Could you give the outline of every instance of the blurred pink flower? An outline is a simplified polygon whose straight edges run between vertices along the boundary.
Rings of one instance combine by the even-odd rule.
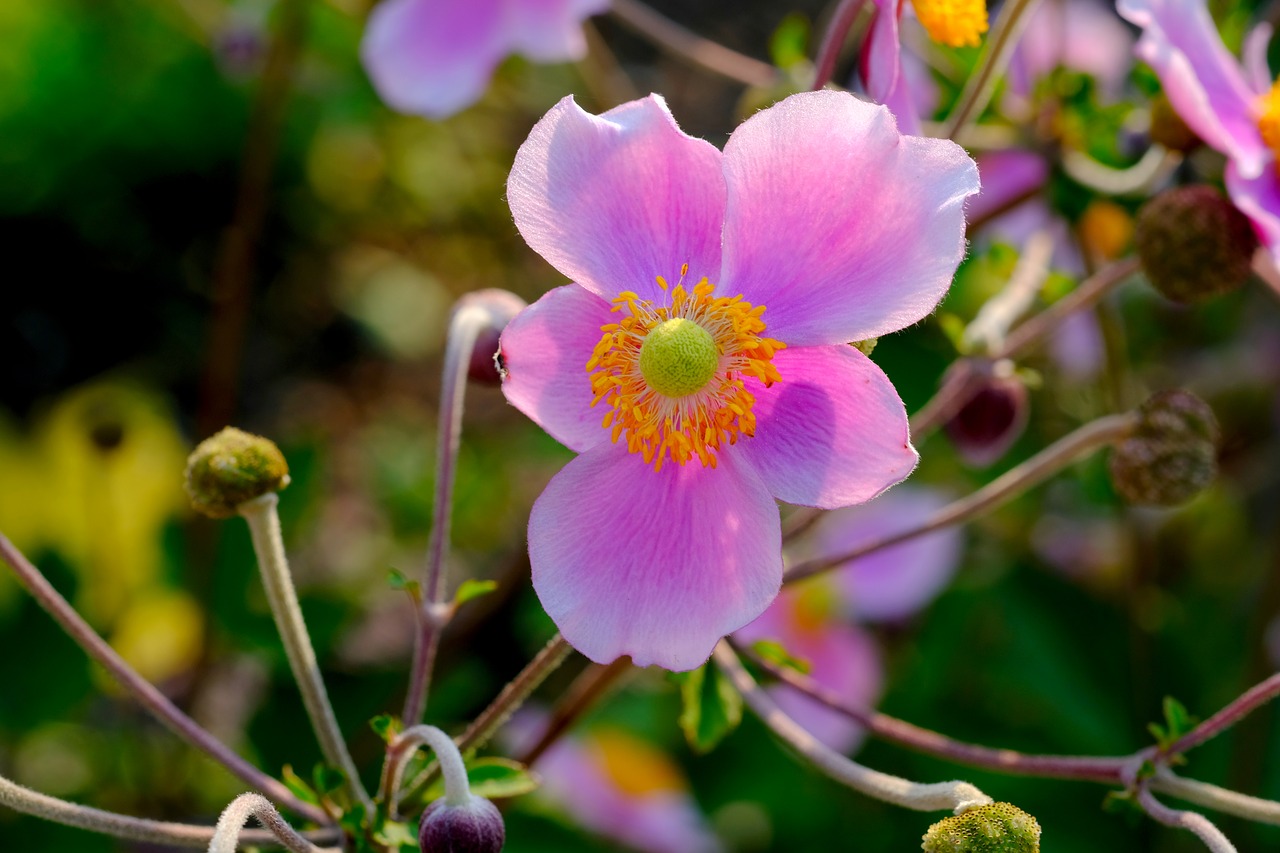
[[[1233,202],[1248,218],[1275,261],[1280,262],[1280,171],[1277,164],[1277,151],[1280,147],[1280,88],[1273,86],[1266,60],[1266,47],[1271,35],[1270,25],[1258,25],[1246,39],[1243,65],[1228,53],[1203,0],[1119,0],[1118,12],[1143,30],[1136,48],[1137,55],[1153,67],[1160,78],[1168,99],[1183,120],[1205,143],[1228,157],[1224,183]]]
[[[887,334],[927,316],[945,292],[964,250],[964,199],[978,190],[976,167],[962,149],[947,141],[901,136],[889,111],[830,90],[795,95],[745,121],[722,151],[682,133],[659,96],[627,103],[597,118],[567,98],[542,118],[516,156],[507,193],[517,227],[531,247],[576,283],[555,289],[517,316],[501,337],[507,399],[579,456],[553,479],[532,509],[528,535],[534,587],[568,642],[597,662],[629,654],[636,664],[687,670],[705,661],[718,639],[755,619],[777,595],[783,571],[776,499],[831,509],[868,500],[908,475],[916,462],[901,401],[882,370],[846,342]]]
[[[1046,0],[1035,9],[1015,49],[1008,72],[1010,89],[1024,98],[1030,96],[1038,79],[1061,67],[1089,74],[1094,78],[1101,93],[1110,100],[1119,95],[1132,63],[1131,50],[1133,39],[1128,29],[1117,16],[1113,4],[1092,0]]]
[[[537,772],[543,779],[541,793],[555,802],[581,827],[645,853],[718,853],[723,849],[692,797],[684,773],[661,750],[621,729],[600,725],[582,736],[560,739],[537,761]]]
[[[496,67],[504,57],[517,52],[537,62],[549,63],[581,58],[587,51],[580,24],[583,19],[608,7],[607,0],[382,0],[371,13],[361,47],[361,58],[376,89],[386,103],[402,112],[439,119],[447,117],[474,103],[483,93]]]

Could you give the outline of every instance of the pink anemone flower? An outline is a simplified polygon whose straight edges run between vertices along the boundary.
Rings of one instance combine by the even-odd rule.
[[[783,573],[776,500],[831,509],[866,501],[908,476],[916,463],[903,404],[883,371],[846,342],[880,336],[914,323],[934,310],[965,251],[963,201],[979,189],[975,163],[953,142],[900,135],[890,112],[844,93],[821,91],[794,95],[745,121],[722,151],[681,131],[658,95],[628,103],[595,117],[566,97],[539,122],[517,154],[507,187],[515,224],[529,245],[574,282],[547,294],[515,318],[500,338],[507,399],[578,456],[554,477],[533,507],[528,532],[533,584],[546,610],[572,645],[598,663],[629,654],[634,663],[685,671],[704,662],[719,639],[755,619],[777,595]]]
[[[1246,40],[1243,66],[1226,49],[1203,0],[1119,0],[1118,12],[1143,30],[1135,52],[1155,70],[1173,107],[1187,124],[1205,143],[1227,156],[1225,183],[1232,201],[1249,219],[1275,262],[1280,263],[1280,166],[1276,157],[1280,147],[1280,87],[1273,86],[1266,60],[1266,48],[1272,31],[1268,25],[1258,25]]]
[[[381,98],[397,111],[438,119],[445,118],[473,104],[484,92],[497,65],[507,56],[517,52],[535,61],[547,63],[579,59],[587,53],[581,26],[582,20],[607,8],[608,0],[394,0],[382,0],[371,13],[361,47],[362,62]]]

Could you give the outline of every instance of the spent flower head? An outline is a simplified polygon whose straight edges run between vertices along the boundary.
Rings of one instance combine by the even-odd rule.
[[[973,161],[952,142],[901,136],[889,111],[840,92],[797,94],[745,121],[721,151],[680,131],[662,99],[654,95],[593,117],[567,97],[539,122],[517,155],[507,190],[516,225],[528,243],[575,283],[553,290],[514,319],[501,337],[507,399],[580,455],[553,479],[533,508],[528,529],[533,582],[543,604],[569,642],[597,662],[629,654],[637,664],[690,670],[707,658],[718,639],[758,617],[778,592],[783,571],[776,499],[825,508],[862,503],[909,475],[916,462],[902,402],[881,369],[846,342],[873,338],[913,323],[929,313],[945,292],[964,250],[964,200],[979,188]]]
[[[1155,394],[1139,407],[1137,425],[1132,435],[1115,446],[1109,463],[1112,480],[1118,492],[1133,503],[1163,506],[1171,506],[1186,502],[1209,485],[1217,474],[1216,453],[1220,430],[1212,410],[1203,400],[1188,391],[1174,389]]]
[[[925,853],[1039,853],[1041,830],[1037,820],[1030,814],[1008,803],[996,802],[971,808],[960,814],[945,818],[929,828],[921,846]]]

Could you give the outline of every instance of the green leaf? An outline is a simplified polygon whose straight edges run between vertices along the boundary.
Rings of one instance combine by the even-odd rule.
[[[1182,704],[1172,697],[1166,696],[1163,703],[1164,725],[1152,723],[1147,726],[1161,750],[1167,750],[1182,737],[1194,729],[1198,719],[1189,714]]]
[[[793,12],[784,17],[770,39],[769,49],[772,63],[779,68],[785,69],[808,61],[808,45],[810,33],[810,25],[808,19],[802,14]]]
[[[864,340],[853,342],[851,345],[856,349],[860,351],[863,355],[870,356],[874,350],[878,342],[878,338],[869,338]]]
[[[771,640],[759,640],[752,644],[752,650],[762,658],[779,666],[795,670],[803,674],[809,674],[812,668],[811,663],[807,660],[793,656],[778,642]]]
[[[314,769],[312,782],[317,792],[322,796],[326,796],[342,788],[345,783],[345,776],[340,770],[318,763]]]
[[[379,829],[373,833],[373,840],[379,844],[392,849],[398,849],[405,846],[416,848],[418,843],[417,836],[409,823],[388,821],[383,823]]]
[[[403,731],[403,724],[398,717],[388,714],[383,714],[372,718],[369,723],[372,730],[386,743],[390,743]]]
[[[389,571],[388,578],[388,583],[391,588],[398,591],[403,591],[410,595],[415,601],[421,601],[421,588],[418,581],[409,579],[408,577],[398,570],[393,568]]]
[[[742,697],[714,666],[708,664],[687,674],[680,681],[683,709],[679,718],[679,723],[691,748],[701,754],[709,752],[740,723],[742,714]]]
[[[467,579],[461,583],[454,597],[454,606],[458,607],[472,600],[488,594],[495,590],[498,585],[496,581],[490,580]]]
[[[290,765],[285,765],[282,774],[282,780],[285,786],[297,797],[307,803],[316,805],[320,804],[320,797],[312,787],[296,774]]]
[[[487,757],[468,762],[467,773],[472,794],[489,799],[503,799],[527,794],[537,789],[541,784],[541,778],[518,761],[500,757]],[[424,801],[429,802],[443,795],[444,791],[443,779],[436,778],[424,793]]]

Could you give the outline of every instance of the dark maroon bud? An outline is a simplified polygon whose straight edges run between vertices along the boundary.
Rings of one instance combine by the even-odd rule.
[[[1157,143],[1170,150],[1186,153],[1199,146],[1202,142],[1177,113],[1165,95],[1161,93],[1152,99],[1150,109],[1150,129],[1149,134],[1151,141]]]
[[[505,826],[499,810],[491,801],[469,794],[462,805],[448,805],[445,797],[435,801],[424,811],[420,823],[419,838],[421,853],[498,853],[503,847],[505,840]]]
[[[1137,409],[1138,423],[1132,435],[1115,445],[1109,463],[1111,477],[1116,490],[1131,503],[1170,506],[1186,502],[1211,483],[1217,472],[1216,450],[1220,431],[1212,410],[1204,401],[1187,391],[1176,389],[1155,394]]]
[[[1192,303],[1238,289],[1252,276],[1252,257],[1260,244],[1249,220],[1214,188],[1204,184],[1175,188],[1164,192],[1144,205],[1138,215],[1135,236],[1136,249],[1144,271],[1153,286],[1166,297],[1179,303]]]
[[[1025,385],[1007,362],[997,365],[991,374],[981,379],[977,392],[943,427],[963,462],[973,468],[984,468],[994,463],[1004,455],[1025,429],[1029,414],[1029,399]]]
[[[500,335],[507,325],[527,304],[515,294],[499,289],[486,289],[467,294],[460,298],[454,310],[455,314],[465,309],[478,308],[483,312],[484,319],[477,332],[469,363],[468,378],[481,384],[500,385],[503,374],[498,355]]]

